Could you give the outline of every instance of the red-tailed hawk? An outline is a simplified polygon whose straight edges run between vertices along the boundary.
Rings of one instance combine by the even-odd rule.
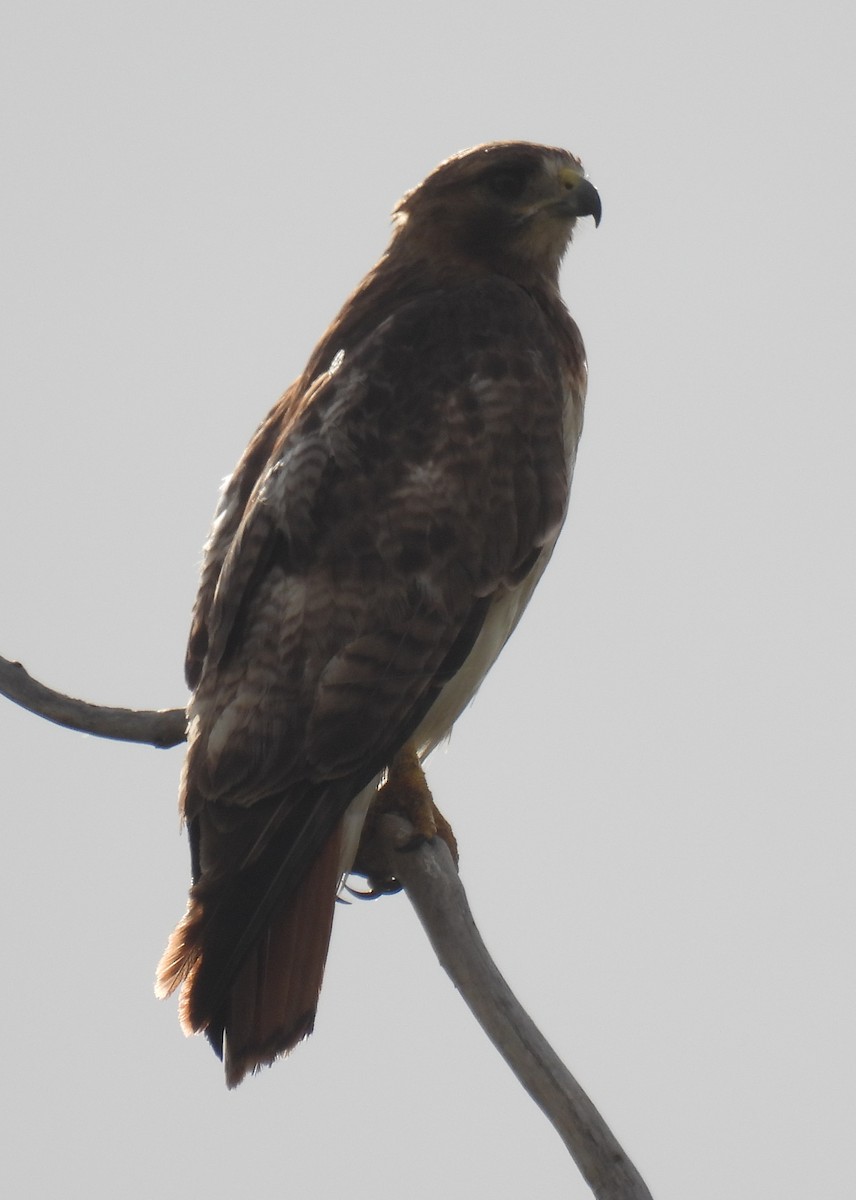
[[[206,548],[185,667],[192,692],[180,804],[189,831],[193,879],[187,913],[172,936],[159,967],[157,990],[163,996],[182,986],[180,1018],[186,1033],[203,1030],[225,1063],[228,1085],[291,1049],[313,1026],[338,889],[353,862],[368,805],[399,752],[426,754],[447,735],[513,630],[550,556],[563,521],[582,418],[587,373],[580,335],[559,297],[558,268],[578,216],[600,217],[600,199],[573,155],[527,142],[482,145],[445,161],[397,204],[391,243],[322,337],[304,372],[270,412],[225,485]]]

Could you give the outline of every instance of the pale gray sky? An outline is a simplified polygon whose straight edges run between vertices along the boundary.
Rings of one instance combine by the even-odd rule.
[[[159,707],[183,703],[182,657],[199,556],[221,478],[353,285],[385,245],[390,206],[445,155],[481,140],[516,137],[565,145],[582,157],[605,202],[602,228],[585,223],[567,260],[563,286],[590,353],[591,389],[570,518],[554,561],[520,630],[428,775],[462,842],[462,872],[478,920],[502,971],[608,1118],[660,1200],[844,1195],[852,1181],[854,969],[854,457],[853,6],[840,4],[528,3],[504,14],[486,3],[393,4],[129,3],[7,3],[0,19],[2,391],[0,651],[54,686],[99,702]],[[174,806],[181,754],[104,743],[62,731],[6,704],[0,707],[5,808],[2,861],[4,1175],[14,1196],[309,1197],[586,1197],[588,1193],[553,1132],[495,1055],[439,968],[403,896],[340,911],[315,1036],[289,1059],[229,1094],[206,1043],[181,1038],[173,1004],[153,1000],[153,968],[186,896],[188,861]]]

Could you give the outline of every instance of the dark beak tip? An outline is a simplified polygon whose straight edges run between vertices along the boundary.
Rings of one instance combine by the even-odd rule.
[[[600,225],[602,217],[602,205],[599,193],[595,188],[588,180],[584,180],[584,193],[587,206],[583,215],[589,215],[593,218],[596,228]]]
[[[589,216],[593,218],[596,228],[600,224],[602,216],[602,206],[599,192],[586,177],[579,178],[567,195],[566,202],[567,207],[562,206],[567,213],[577,219]]]

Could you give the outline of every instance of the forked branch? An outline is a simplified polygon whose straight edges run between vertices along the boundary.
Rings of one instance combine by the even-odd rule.
[[[375,847],[385,853],[390,875],[400,882],[419,916],[438,958],[480,1024],[523,1086],[555,1127],[597,1200],[651,1200],[650,1191],[593,1104],[522,1008],[491,959],[477,929],[464,890],[446,843],[438,837],[413,848],[413,828],[405,818],[388,812],[378,820]],[[185,739],[185,715],[182,709],[149,711],[102,707],[63,695],[33,680],[20,663],[0,658],[0,693],[35,714],[71,729],[113,739],[149,744],[163,748],[176,745]]]

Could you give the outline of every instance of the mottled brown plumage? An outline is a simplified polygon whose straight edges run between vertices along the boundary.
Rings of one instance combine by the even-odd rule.
[[[576,160],[563,151],[526,143],[485,145],[448,160],[398,203],[391,245],[327,330],[302,375],[267,416],[224,489],[206,550],[187,654],[189,741],[180,802],[190,835],[193,880],[187,914],[175,931],[159,967],[158,992],[165,995],[182,984],[181,1019],[187,1033],[203,1029],[225,1061],[228,1085],[289,1049],[312,1029],[339,883],[352,863],[366,806],[395,753],[409,744],[424,755],[445,736],[510,634],[551,552],[564,517],[586,390],[583,345],[558,293],[558,267],[578,215],[600,215],[599,201]]]

